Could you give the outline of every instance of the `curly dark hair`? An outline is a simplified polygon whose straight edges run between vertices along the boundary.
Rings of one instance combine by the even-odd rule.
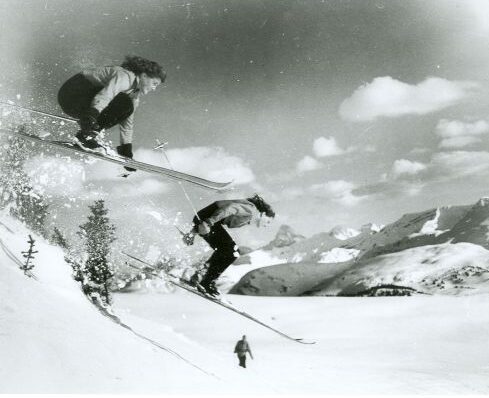
[[[120,65],[124,68],[138,75],[145,73],[148,77],[153,78],[160,78],[162,83],[166,80],[166,73],[158,63],[138,56],[126,56],[124,62]]]
[[[260,215],[264,213],[265,214],[269,217],[273,218],[275,217],[275,213],[270,205],[267,203],[265,201],[262,197],[257,194],[255,194],[255,195],[249,198],[246,199],[251,202],[252,202],[260,213]]]

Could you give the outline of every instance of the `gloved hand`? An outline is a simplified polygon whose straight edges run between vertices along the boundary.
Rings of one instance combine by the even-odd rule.
[[[185,245],[190,246],[194,244],[195,235],[191,232],[190,232],[182,235],[182,239]]]
[[[94,131],[99,132],[101,129],[97,121],[100,114],[98,110],[94,108],[90,108],[85,114],[81,116],[80,121],[80,123],[81,131],[87,133],[92,132]]]
[[[132,143],[127,143],[116,147],[117,153],[121,156],[123,156],[132,159],[133,157],[132,147]],[[128,166],[124,166],[124,167],[127,171],[134,172],[136,171],[136,169]]]
[[[209,234],[211,229],[210,226],[207,222],[203,221],[198,225],[197,230],[199,235],[203,236]]]

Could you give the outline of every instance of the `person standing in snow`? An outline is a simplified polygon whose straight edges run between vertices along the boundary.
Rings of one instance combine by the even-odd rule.
[[[225,200],[217,201],[198,211],[193,220],[193,227],[190,233],[184,235],[183,240],[188,245],[193,244],[195,234],[199,235],[215,250],[206,263],[207,267],[207,271],[200,282],[193,277],[192,279],[196,286],[201,292],[215,296],[220,295],[215,285],[215,280],[239,257],[238,248],[236,244],[224,227],[231,228],[238,228],[249,224],[255,219],[260,226],[263,217],[272,218],[276,215],[270,205],[263,200],[258,194],[246,199]]]
[[[120,144],[117,148],[118,155],[133,158],[132,145],[134,112],[139,103],[140,97],[156,89],[166,78],[166,74],[158,63],[138,56],[127,56],[121,66],[110,66],[98,67],[85,70],[68,79],[62,86],[58,93],[58,102],[65,113],[77,119],[81,129],[76,135],[75,142],[84,149],[102,152],[102,145],[98,142],[97,138],[102,130],[110,128],[116,125],[120,126]]]
[[[254,359],[248,342],[245,335],[243,335],[241,340],[239,340],[236,344],[234,349],[234,353],[236,353],[239,360],[239,366],[246,368],[246,355],[248,352],[250,356],[253,360]]]

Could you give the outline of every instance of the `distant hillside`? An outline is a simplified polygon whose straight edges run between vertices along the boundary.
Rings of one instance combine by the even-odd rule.
[[[489,199],[483,198],[473,205],[442,207],[405,215],[398,220],[381,228],[369,224],[356,233],[344,227],[321,233],[280,248],[270,245],[247,255],[242,264],[248,264],[249,270],[231,289],[231,293],[257,295],[377,295],[426,293],[431,294],[466,294],[484,291],[487,287],[489,259]],[[261,267],[254,259],[267,258],[266,264]]]

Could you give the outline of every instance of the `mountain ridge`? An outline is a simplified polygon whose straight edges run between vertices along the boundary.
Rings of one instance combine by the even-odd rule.
[[[404,294],[471,294],[478,291],[485,291],[489,276],[489,198],[482,198],[472,205],[444,206],[407,214],[381,228],[365,228],[343,240],[335,238],[333,231],[319,233],[285,247],[265,249],[268,245],[248,255],[248,259],[261,250],[269,256],[269,262],[265,268],[256,267],[245,275],[231,288],[230,293],[260,295],[354,295],[363,292],[370,294],[380,285],[401,286]],[[391,270],[395,268],[401,263],[401,268],[396,275],[391,276]],[[420,279],[409,279],[409,274],[422,274]],[[367,270],[375,274],[380,274],[379,278],[369,278]],[[427,285],[423,280],[436,281]],[[454,263],[450,258],[457,258],[458,263]],[[409,260],[413,255],[417,260]]]

